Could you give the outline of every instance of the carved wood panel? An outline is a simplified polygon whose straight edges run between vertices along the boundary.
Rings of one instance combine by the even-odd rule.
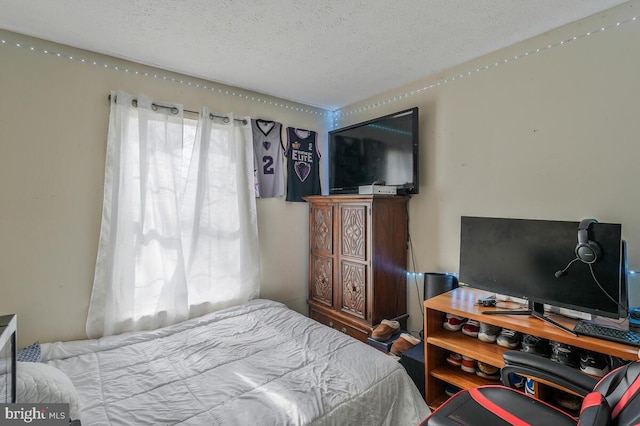
[[[333,226],[332,228],[333,220],[332,207],[326,207],[313,207],[313,236],[312,249],[326,252],[330,254],[333,248]]]
[[[333,302],[332,291],[333,286],[332,279],[333,268],[331,258],[326,258],[313,256],[313,266],[312,298],[316,300],[331,306]]]
[[[342,254],[344,255],[366,260],[366,206],[359,205],[351,206],[342,206],[341,212],[342,226],[341,232],[342,242]]]
[[[362,264],[349,262],[343,262],[341,269],[342,293],[342,309],[361,318],[365,318],[366,294],[366,276],[367,266]]]

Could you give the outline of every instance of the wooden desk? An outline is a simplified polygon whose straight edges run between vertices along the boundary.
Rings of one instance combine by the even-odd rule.
[[[424,319],[425,359],[425,400],[433,410],[448,398],[444,391],[447,384],[451,384],[460,388],[466,389],[485,384],[496,383],[472,374],[467,373],[446,363],[446,358],[450,352],[456,352],[500,368],[504,366],[502,355],[508,349],[495,344],[486,343],[458,332],[447,331],[442,327],[446,313],[453,314],[544,338],[564,343],[575,347],[589,350],[629,360],[637,360],[639,356],[638,348],[604,340],[583,336],[576,337],[561,329],[539,319],[525,315],[482,315],[484,311],[499,310],[493,307],[480,307],[476,300],[487,292],[464,287],[459,288],[424,301],[425,313]],[[572,330],[577,320],[555,314],[547,313],[548,317]]]

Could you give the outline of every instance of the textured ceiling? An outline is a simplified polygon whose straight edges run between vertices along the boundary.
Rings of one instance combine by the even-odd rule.
[[[328,109],[335,109],[402,85],[620,4],[625,0],[287,0],[0,0],[0,28],[165,69]]]

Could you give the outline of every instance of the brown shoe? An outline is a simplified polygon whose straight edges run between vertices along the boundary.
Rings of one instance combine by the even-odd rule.
[[[414,337],[407,333],[402,333],[398,339],[393,343],[389,351],[395,355],[399,356],[405,351],[411,348],[420,343],[420,339]]]
[[[386,341],[395,333],[400,329],[400,325],[398,321],[393,321],[384,319],[372,332],[372,338],[378,341]]]

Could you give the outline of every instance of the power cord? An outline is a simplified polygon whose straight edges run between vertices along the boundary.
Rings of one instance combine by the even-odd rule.
[[[424,321],[424,311],[422,303],[420,303],[421,298],[417,278],[415,272],[414,273],[413,278],[417,296],[418,303],[422,318],[422,321]],[[408,231],[408,236],[409,246],[411,254],[412,270],[417,271],[417,265],[414,252],[412,241],[410,233]]]
[[[620,310],[625,312],[625,316],[623,317],[621,322],[623,322],[627,319],[629,318],[629,313],[627,309],[616,300],[605,290],[596,277],[591,264],[588,264],[592,277],[602,292],[614,303],[618,306]]]

